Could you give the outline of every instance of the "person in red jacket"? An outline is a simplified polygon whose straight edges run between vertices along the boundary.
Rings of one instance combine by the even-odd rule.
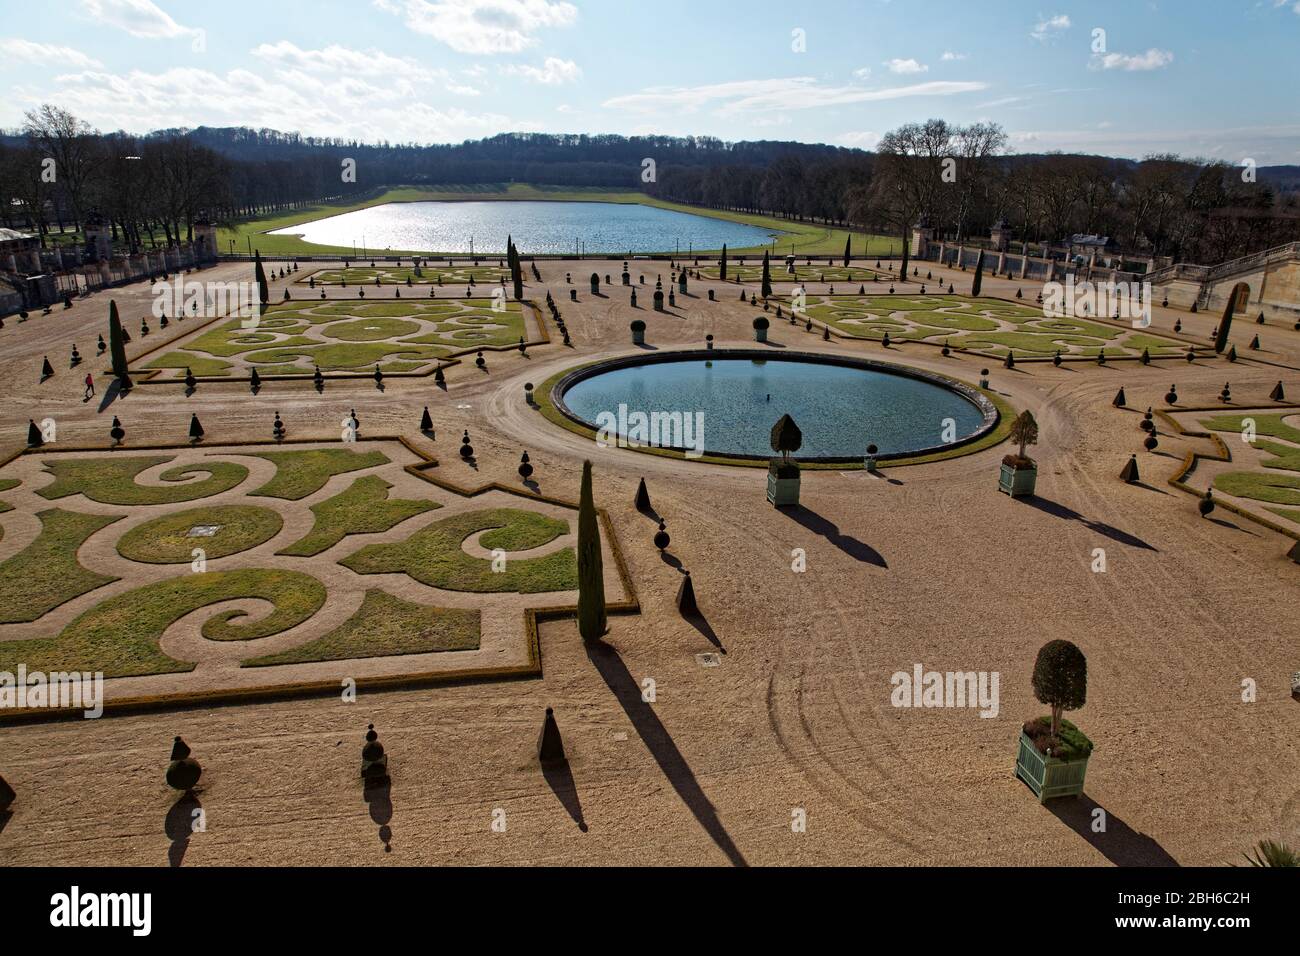
[[[85,392],[83,401],[88,403],[95,394],[94,383],[92,375],[93,374],[87,373],[84,383],[85,385]]]

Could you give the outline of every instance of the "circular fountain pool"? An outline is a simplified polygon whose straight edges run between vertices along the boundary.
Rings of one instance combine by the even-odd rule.
[[[973,387],[928,372],[859,359],[813,353],[791,353],[777,357],[769,350],[734,349],[632,356],[574,370],[559,381],[551,393],[555,405],[565,416],[609,436],[623,436],[619,444],[690,448],[716,457],[771,458],[770,431],[782,414],[790,414],[804,434],[797,458],[804,461],[861,461],[868,445],[876,445],[880,459],[901,458],[968,443],[997,425],[996,407]]]

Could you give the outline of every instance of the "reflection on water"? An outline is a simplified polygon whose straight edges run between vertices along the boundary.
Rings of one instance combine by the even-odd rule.
[[[389,250],[464,253],[473,252],[503,256],[508,235],[523,254],[567,254],[580,247],[591,253],[666,252],[719,249],[724,243],[733,249],[760,246],[770,241],[771,231],[729,221],[630,203],[518,201],[389,203],[276,230],[275,234],[300,234],[308,243],[364,249],[373,254]]]
[[[792,360],[703,359],[657,363],[612,370],[574,384],[563,397],[572,412],[591,423],[605,410],[617,415],[620,403],[630,411],[703,413],[704,444],[710,451],[770,456],[770,430],[783,413],[790,413],[804,435],[799,457],[831,456],[842,457],[862,456],[867,445],[876,444],[880,454],[905,452],[942,444],[953,436],[943,436],[945,420],[952,419],[957,440],[977,431],[984,419],[975,405],[955,392],[929,382],[872,370]]]

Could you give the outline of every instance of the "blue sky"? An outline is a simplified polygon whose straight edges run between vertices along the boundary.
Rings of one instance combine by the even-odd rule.
[[[102,130],[208,125],[242,125],[389,142],[451,142],[509,131],[694,134],[728,139],[788,139],[872,148],[882,133],[904,122],[939,117],[958,123],[992,119],[1007,128],[1015,152],[1069,150],[1135,157],[1165,151],[1265,164],[1300,162],[1300,0],[1102,0],[1088,3],[999,0],[818,0],[814,2],[630,0],[229,0],[218,3],[171,0],[0,0],[0,127],[20,126],[23,112],[46,100],[67,107]]]

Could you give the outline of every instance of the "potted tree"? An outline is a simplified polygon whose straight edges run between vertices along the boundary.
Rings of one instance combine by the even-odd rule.
[[[635,319],[630,324],[633,345],[643,345],[645,341],[645,334],[646,324],[643,320]]]
[[[1013,497],[1031,496],[1035,493],[1037,469],[1036,463],[1026,455],[1026,446],[1036,444],[1038,435],[1038,426],[1031,413],[1027,409],[1014,420],[1009,433],[1011,440],[1019,443],[1018,454],[1006,455],[1002,460],[999,479],[999,489]]]
[[[763,343],[767,341],[767,334],[769,326],[769,322],[767,318],[760,316],[753,320],[754,337],[756,342]]]
[[[800,472],[799,465],[788,456],[802,446],[802,433],[789,414],[784,414],[772,428],[770,442],[772,450],[780,453],[782,458],[770,460],[767,493],[768,500],[776,507],[793,506],[799,504]]]
[[[1076,726],[1062,717],[1062,711],[1080,709],[1086,701],[1086,658],[1077,646],[1066,640],[1053,640],[1044,645],[1038,653],[1031,682],[1036,698],[1050,708],[1050,714],[1027,722],[1022,726],[1015,774],[1026,783],[1042,803],[1060,796],[1077,796],[1083,793],[1087,764],[1094,745]]]

